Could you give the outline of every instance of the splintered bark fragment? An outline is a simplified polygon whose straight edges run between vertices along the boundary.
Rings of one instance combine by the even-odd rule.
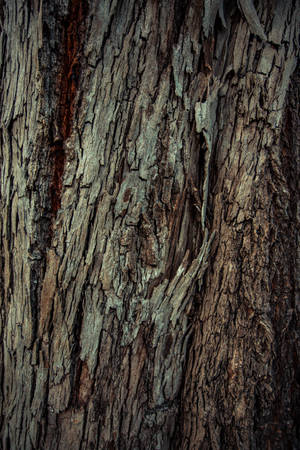
[[[204,9],[203,26],[204,36],[207,38],[209,34],[213,29],[215,24],[217,14],[218,12],[223,26],[225,28],[227,28],[226,21],[224,15],[224,13],[223,0],[205,0]]]
[[[221,0],[220,3],[219,8],[218,10],[221,21],[224,28],[227,29],[227,26],[224,14],[224,4],[223,0]]]
[[[214,125],[216,118],[216,109],[217,101],[220,85],[220,81],[215,79],[212,88],[207,87],[208,91],[208,99],[204,102],[197,102],[195,105],[195,115],[196,129],[197,133],[202,133],[206,144],[205,163],[204,171],[203,194],[203,201],[201,215],[202,230],[205,231],[205,224],[209,185],[209,176],[212,153],[212,146]]]
[[[214,23],[217,12],[217,5],[218,1],[214,0],[214,1],[209,0],[205,0],[204,7],[204,13],[202,25],[203,26],[204,36],[207,38],[212,27],[213,22]]]
[[[267,37],[264,31],[259,19],[252,0],[239,0],[238,3],[241,10],[247,22],[252,33],[258,36],[261,40],[266,41],[267,41]]]
[[[204,230],[205,228],[206,214],[208,198],[209,182],[209,178],[210,166],[212,151],[212,145],[211,140],[209,134],[206,130],[202,130],[205,137],[207,148],[205,156],[204,180],[203,187],[203,201],[201,215],[201,219],[202,229]]]
[[[200,265],[197,275],[198,283],[198,287],[199,291],[201,291],[204,275],[208,266],[208,261],[210,254],[211,246],[217,234],[215,230],[214,230],[209,237],[207,227],[205,230],[203,241],[200,252],[198,257]]]

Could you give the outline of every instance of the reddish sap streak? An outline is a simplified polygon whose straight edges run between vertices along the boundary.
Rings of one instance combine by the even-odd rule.
[[[85,4],[85,0],[70,0],[69,11],[67,16],[63,24],[63,52],[61,70],[58,77],[58,83],[60,94],[57,118],[57,125],[59,128],[60,138],[51,146],[51,153],[53,168],[53,175],[50,187],[51,205],[51,210],[54,217],[56,217],[57,212],[61,205],[62,180],[63,176],[66,156],[65,151],[65,142],[71,134],[72,124],[75,106],[75,100],[78,87],[81,66],[80,65],[80,55],[84,34],[83,25],[87,10]]]

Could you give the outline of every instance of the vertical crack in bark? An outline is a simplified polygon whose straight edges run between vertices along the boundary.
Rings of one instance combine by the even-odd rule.
[[[51,153],[53,164],[53,175],[50,188],[51,204],[51,210],[54,217],[56,217],[57,212],[61,205],[61,198],[63,178],[66,157],[65,144],[66,140],[70,137],[75,107],[75,103],[79,82],[81,70],[81,65],[80,56],[84,33],[82,28],[87,12],[87,4],[82,0],[71,0],[69,6],[69,11],[63,25],[63,50],[61,71],[58,77],[58,83],[60,94],[56,123],[54,125],[54,135],[53,144],[51,148]]]

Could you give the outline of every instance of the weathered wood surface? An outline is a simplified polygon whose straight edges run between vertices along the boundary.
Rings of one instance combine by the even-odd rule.
[[[0,119],[1,197],[1,439],[3,449],[276,449],[297,448],[298,346],[299,259],[297,255],[299,222],[299,72],[297,68],[300,8],[298,2],[269,2],[161,1],[37,1],[8,0],[3,3],[0,47],[1,63],[1,115]]]

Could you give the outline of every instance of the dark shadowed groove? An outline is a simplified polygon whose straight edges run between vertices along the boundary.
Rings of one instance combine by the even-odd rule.
[[[62,181],[66,157],[65,144],[71,133],[74,113],[76,96],[79,84],[81,69],[81,54],[82,46],[85,34],[84,23],[87,13],[87,3],[83,0],[71,0],[69,4],[69,9],[68,14],[63,23],[63,50],[61,68],[58,77],[58,89],[60,96],[57,113],[56,125],[57,129],[54,133],[53,145],[51,147],[51,153],[53,168],[52,182],[50,186],[51,206],[52,215],[56,217],[57,212],[61,205]]]
[[[175,42],[177,42],[180,34],[181,28],[184,23],[189,2],[189,0],[175,0],[174,3],[174,15],[175,27],[174,32]]]

